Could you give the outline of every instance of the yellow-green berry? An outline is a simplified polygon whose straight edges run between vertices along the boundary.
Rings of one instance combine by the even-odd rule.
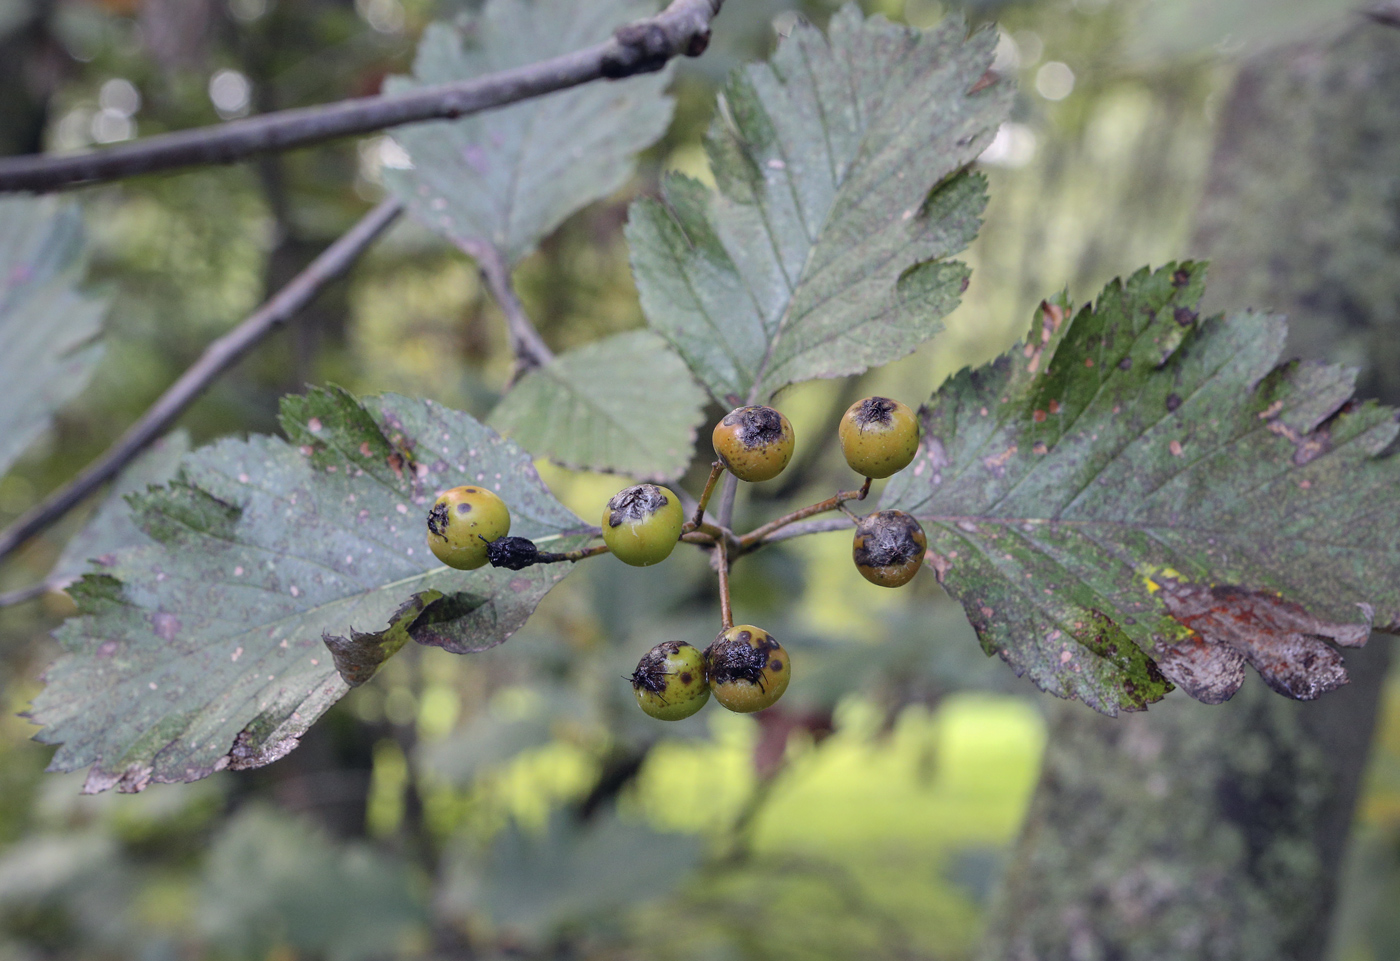
[[[887,510],[873,513],[858,520],[853,541],[853,559],[858,570],[869,582],[886,587],[898,587],[910,582],[922,565],[927,547],[927,538],[920,524],[911,514],[896,510]]]
[[[706,674],[704,655],[690,644],[679,641],[668,641],[655,646],[643,656],[630,680],[639,706],[650,716],[663,720],[680,720],[695,714],[707,703],[711,693]]]
[[[610,499],[604,511],[601,524],[605,543],[611,552],[620,560],[632,566],[648,566],[659,563],[668,557],[678,541],[685,515],[676,495],[667,488],[651,484],[641,484],[624,489]]]
[[[752,482],[766,481],[778,475],[791,459],[795,443],[793,430],[787,418],[775,409],[764,406],[748,406],[734,409],[718,423],[712,433],[712,443],[716,454],[731,473],[741,480]]]
[[[510,528],[510,512],[500,497],[483,487],[467,485],[453,488],[439,494],[427,517],[427,542],[433,554],[446,565],[463,571],[479,568],[487,564],[487,544],[506,535]]]
[[[873,396],[856,402],[843,415],[838,430],[843,453],[849,466],[862,476],[879,479],[888,477],[907,466],[915,456],[919,442],[919,426],[915,414],[907,405],[885,397]]]
[[[760,711],[774,704],[786,690],[790,677],[790,660],[787,653],[771,634],[753,625],[739,625],[721,632],[705,652],[705,661],[715,699],[726,709],[739,713],[750,713]]]

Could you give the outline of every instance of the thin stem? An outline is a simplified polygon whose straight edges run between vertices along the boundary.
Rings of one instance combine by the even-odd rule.
[[[0,532],[0,558],[5,557],[30,538],[56,521],[117,473],[171,425],[180,414],[218,377],[268,334],[303,309],[327,284],[345,272],[363,251],[393,222],[403,209],[396,199],[382,201],[341,237],[335,241],[285,287],[230,332],[211,343],[196,362],[100,457],[65,485]]]
[[[505,316],[513,352],[516,358],[515,378],[530,370],[548,364],[554,357],[528,316],[514,289],[509,268],[499,250],[490,243],[461,242],[462,249],[475,259],[484,281]]]
[[[712,469],[699,500],[689,527],[694,530],[702,525],[704,512],[716,484],[725,469],[722,461],[716,460],[712,465]]]
[[[468,80],[424,88],[397,95],[355,99],[268,114],[218,125],[151,137],[131,144],[75,155],[8,158],[0,161],[0,192],[25,191],[42,192],[194,165],[228,163],[266,152],[281,151],[420,121],[456,118],[600,79],[617,79],[661,69],[673,56],[698,56],[708,45],[711,22],[724,0],[675,0],[660,14],[619,27],[608,41],[556,58]]]
[[[726,529],[731,528],[733,510],[737,491],[738,479],[734,474],[730,473],[725,478],[721,493],[718,515],[719,526]]]
[[[739,539],[739,547],[746,552],[760,543],[769,539],[769,535],[789,525],[817,514],[839,509],[854,517],[844,506],[846,501],[864,499],[869,490],[871,479],[867,477],[865,483],[859,490],[841,491],[827,499],[789,513],[757,528]]]
[[[589,547],[561,553],[541,552],[536,556],[536,562],[541,563],[576,562],[586,558],[608,553],[609,549],[605,543]]]
[[[0,594],[0,608],[16,605],[41,597],[46,593],[52,590],[60,590],[64,585],[57,582],[45,580],[41,582]]]
[[[722,629],[727,630],[733,627],[733,618],[730,600],[729,579],[729,562],[725,538],[716,539],[717,563]]]
[[[746,546],[745,553],[750,553],[770,544],[797,537],[846,529],[853,527],[853,523],[848,517],[838,517],[792,524],[774,532]]]

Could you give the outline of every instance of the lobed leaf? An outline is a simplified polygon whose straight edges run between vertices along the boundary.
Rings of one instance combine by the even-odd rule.
[[[1246,661],[1279,693],[1308,700],[1347,681],[1340,655],[1325,642],[1360,647],[1371,631],[1400,629],[1400,542],[1394,531],[1394,494],[1400,474],[1386,451],[1398,431],[1394,410],[1352,400],[1354,370],[1296,361],[1276,366],[1287,328],[1282,318],[1248,312],[1205,320],[1196,312],[1204,281],[1204,266],[1185,262],[1114,283],[1070,322],[1065,301],[1043,304],[1039,336],[980,371],[958,374],[922,409],[924,443],[912,466],[891,480],[881,506],[914,512],[929,534],[929,562],[966,611],[983,644],[1050,693],[1077,698],[1106,713],[1142,709],[1177,684],[1202,701],[1219,704],[1239,687]]]
[[[37,739],[59,745],[51,770],[91,767],[85,791],[140,790],[151,782],[196,780],[222,768],[257,767],[285,755],[319,715],[411,638],[461,653],[497,645],[521,625],[542,596],[568,572],[564,564],[509,570],[456,571],[441,566],[426,547],[423,520],[437,490],[471,481],[500,492],[512,511],[512,533],[570,548],[584,541],[585,526],[549,494],[523,451],[465,415],[427,402],[388,394],[359,401],[333,388],[283,400],[282,424],[291,442],[264,436],[225,440],[187,456],[171,484],[131,497],[138,524],[153,543],[119,552],[101,575],[89,575],[72,589],[80,611],[56,633],[66,652],[51,668],[30,715],[45,727]]]
[[[858,372],[907,354],[942,329],[941,320],[958,302],[969,271],[950,259],[976,236],[985,199],[983,180],[965,170],[988,144],[1010,109],[1011,87],[988,72],[997,35],[986,29],[967,38],[962,20],[952,16],[925,34],[874,16],[866,21],[851,3],[832,17],[828,36],[803,23],[781,42],[771,61],[734,72],[706,141],[717,192],[681,175],[666,177],[661,199],[634,203],[627,232],[642,305],[651,325],[666,337],[723,405],[762,402],[787,383]]]
[[[482,243],[496,248],[508,266],[515,265],[572,213],[622,187],[632,175],[635,155],[661,136],[670,122],[673,101],[663,94],[669,70],[616,82],[587,84],[452,121],[411,125],[393,133],[412,159],[412,169],[386,169],[386,182],[419,219],[469,251]],[[491,0],[462,33],[445,24],[429,25],[418,48],[413,78],[389,78],[386,93],[400,93],[423,86],[463,80],[565,54],[607,38],[618,24],[654,14],[655,6],[639,0]]]
[[[647,331],[634,331],[603,339],[557,357],[545,366],[530,371],[511,388],[490,416],[489,424],[529,450],[549,456],[566,466],[625,474],[642,480],[665,481],[681,475],[689,464],[706,399],[683,363],[657,335]]]
[[[84,388],[101,351],[93,342],[106,310],[106,303],[78,292],[75,285],[83,260],[82,216],[75,206],[47,199],[0,197],[0,392],[0,475],[4,474],[24,450],[49,426],[54,412]]]

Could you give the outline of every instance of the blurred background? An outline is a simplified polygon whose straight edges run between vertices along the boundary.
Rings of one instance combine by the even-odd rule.
[[[715,632],[713,577],[695,551],[641,571],[604,559],[586,564],[549,595],[530,624],[501,648],[464,658],[411,645],[326,714],[291,755],[267,768],[123,796],[79,797],[82,775],[43,775],[51,749],[34,743],[23,711],[57,647],[48,634],[72,608],[60,592],[0,612],[0,959],[97,958],[369,961],[377,958],[956,959],[976,957],[985,917],[1034,791],[1047,736],[1047,698],[983,655],[958,609],[926,573],[899,593],[872,587],[854,571],[843,534],[792,540],[741,562],[734,576],[736,614],[770,629],[792,652],[799,676],[779,708],[752,718],[711,711],[669,726],[641,716],[622,677],[661,639],[705,640]],[[836,419],[853,399],[878,391],[918,405],[954,370],[1001,354],[1025,332],[1038,299],[1065,286],[1081,302],[1112,277],[1186,254],[1223,101],[1240,58],[1348,17],[1350,5],[1328,0],[1049,0],[1021,3],[866,0],[865,9],[925,27],[952,13],[998,25],[997,68],[1020,79],[1015,115],[980,162],[992,185],[986,225],[968,256],[974,280],[946,333],[911,357],[867,376],[797,386],[778,399],[800,438],[795,467],[738,504],[743,528],[775,515],[777,502],[822,498],[848,478],[834,441]],[[91,241],[90,285],[112,297],[104,359],[91,385],[0,485],[0,525],[9,522],[101,451],[218,335],[278,288],[382,196],[382,171],[401,155],[386,137],[366,137],[238,165],[135,180],[79,192]],[[376,93],[385,75],[408,72],[416,38],[428,22],[470,14],[465,0],[0,0],[0,154],[76,150],[260,112]],[[217,383],[180,421],[194,446],[230,432],[275,432],[277,398],[310,383],[425,395],[483,418],[503,390],[512,365],[501,318],[463,255],[405,219],[307,312]],[[678,67],[676,120],[624,191],[575,215],[521,267],[517,280],[527,309],[556,351],[642,324],[621,232],[628,202],[672,168],[707,178],[700,141],[725,73],[765,54],[799,16],[823,23],[834,3],[728,0],[705,58]],[[1400,959],[1400,677],[1384,695],[1327,956],[1335,961]],[[42,580],[85,515],[79,511],[0,567],[0,592]],[[567,505],[589,518],[620,481],[540,465]],[[710,461],[704,449],[683,485],[697,493]]]

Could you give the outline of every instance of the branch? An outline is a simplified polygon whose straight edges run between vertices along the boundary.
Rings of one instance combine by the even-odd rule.
[[[489,291],[505,315],[512,351],[517,359],[512,381],[532,369],[548,364],[555,357],[529,318],[514,289],[509,268],[493,244],[464,241],[460,245],[476,262]]]
[[[77,155],[25,157],[0,160],[0,192],[26,191],[43,192],[187,166],[232,162],[261,153],[286,150],[416,122],[460,117],[600,79],[618,79],[659,70],[676,55],[697,56],[708,46],[711,22],[724,0],[674,0],[661,14],[619,27],[609,41],[536,64],[392,96],[353,99],[314,107],[286,110],[218,125],[157,136],[121,146]]]
[[[396,199],[382,201],[342,237],[336,240],[286,286],[233,330],[211,343],[197,361],[144,413],[108,451],[63,487],[30,510],[0,534],[0,560],[25,541],[57,520],[117,473],[158,436],[218,377],[268,334],[304,308],[330,282],[345,272],[360,254],[395,220],[403,208]]]

